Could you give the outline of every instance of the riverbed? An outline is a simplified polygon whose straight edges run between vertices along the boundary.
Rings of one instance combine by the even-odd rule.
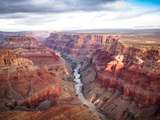
[[[94,113],[100,117],[100,119],[105,120],[106,120],[108,119],[104,116],[106,115],[104,115],[97,110],[95,105],[86,99],[85,98],[83,94],[82,87],[83,89],[83,82],[82,84],[80,77],[81,79],[80,71],[80,67],[82,66],[78,65],[77,65],[73,72],[74,76],[75,88],[76,93],[82,103],[88,107],[90,111]]]

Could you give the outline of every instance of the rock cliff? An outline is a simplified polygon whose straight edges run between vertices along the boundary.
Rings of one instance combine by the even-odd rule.
[[[38,109],[44,101],[50,101],[47,103],[51,106],[57,103],[57,98],[62,94],[61,90],[63,90],[61,83],[63,79],[69,75],[69,74],[66,69],[67,69],[65,64],[64,62],[55,52],[41,44],[41,43],[34,38],[30,37],[20,36],[8,37],[0,46],[1,47],[0,54],[0,76],[1,82],[0,86],[1,90],[0,94],[1,98],[0,110],[3,111],[12,110],[10,109],[31,110]],[[72,89],[71,94],[73,94],[73,90]]]
[[[159,60],[160,58],[158,50],[154,49],[148,49],[144,50],[132,47],[128,47],[118,43],[117,44],[113,43],[109,49],[99,49],[93,54],[91,63],[88,65],[89,67],[81,70],[82,74],[83,81],[86,86],[84,86],[84,92],[87,98],[95,104],[97,105],[97,107],[109,116],[114,119],[128,120],[132,119],[149,120],[153,119],[158,120],[160,115],[159,112],[159,103],[160,99],[159,88],[160,87],[159,78],[160,73],[158,69],[160,68]]]

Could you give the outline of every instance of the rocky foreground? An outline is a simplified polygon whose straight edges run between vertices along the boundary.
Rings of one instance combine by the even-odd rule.
[[[157,48],[137,48],[128,46],[121,43],[119,36],[115,36],[103,34],[67,34],[63,34],[53,33],[45,42],[48,46],[61,52],[69,61],[76,62],[81,64],[81,71],[82,79],[84,86],[84,93],[86,98],[97,106],[98,109],[108,117],[112,119],[119,120],[160,120],[160,108],[159,104],[160,100],[160,77],[159,79],[160,73],[159,71],[160,67],[160,50]]]
[[[52,50],[43,45],[40,41],[32,37],[22,36],[13,36],[11,37],[6,37],[0,45],[0,90],[1,88],[0,95],[0,120],[12,120],[10,119],[19,120],[49,120],[53,119],[58,120],[86,120],[99,120],[99,117],[90,112],[87,107],[83,106],[78,99],[75,94],[70,67],[66,64],[64,60]]]

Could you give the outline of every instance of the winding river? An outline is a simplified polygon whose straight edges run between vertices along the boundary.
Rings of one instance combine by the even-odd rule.
[[[100,119],[105,120],[107,120],[107,118],[101,113],[97,110],[95,105],[86,99],[85,98],[83,94],[82,89],[83,85],[80,78],[81,77],[80,72],[80,67],[82,66],[79,65],[78,64],[74,70],[74,77],[75,87],[76,93],[78,96],[80,100],[84,105],[88,106],[89,110],[94,113],[98,115],[100,118]]]

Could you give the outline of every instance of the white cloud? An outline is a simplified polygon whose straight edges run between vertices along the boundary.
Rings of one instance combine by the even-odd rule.
[[[138,6],[132,5],[123,1],[119,1],[119,2],[112,3],[110,7],[115,9],[111,11],[104,10],[102,11],[86,12],[88,11],[76,11],[60,13],[47,13],[42,15],[34,13],[26,13],[27,15],[26,16],[28,17],[24,17],[17,19],[13,19],[1,18],[0,21],[0,30],[29,30],[63,30],[84,29],[99,29],[104,28],[102,29],[115,28],[133,28],[141,26],[146,27],[155,27],[159,27],[160,25],[159,18],[160,20],[160,11],[155,9],[146,8]],[[42,0],[44,1],[37,4],[41,4],[44,2],[49,1],[47,0]]]

